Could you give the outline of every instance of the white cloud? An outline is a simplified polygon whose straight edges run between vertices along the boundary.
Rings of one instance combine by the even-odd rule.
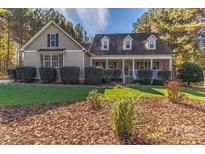
[[[78,18],[78,19],[83,26],[88,32],[93,34],[97,32],[99,32],[105,28],[106,28],[109,15],[109,11],[108,9],[96,8],[79,8],[75,9],[60,9],[63,14],[67,17],[67,19],[73,22],[74,22],[77,20],[73,18]]]

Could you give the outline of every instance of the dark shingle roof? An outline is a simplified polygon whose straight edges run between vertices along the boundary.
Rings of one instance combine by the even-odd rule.
[[[91,44],[90,42],[81,42],[80,44],[87,50],[89,50],[89,48]]]
[[[96,55],[113,55],[140,54],[172,54],[172,52],[165,42],[160,39],[158,34],[156,33],[121,33],[119,34],[96,34],[90,48],[90,52]],[[153,35],[152,34],[157,38],[156,50],[147,50],[145,46],[145,43],[149,36]],[[123,50],[123,39],[129,35],[133,40],[132,43],[132,50]],[[105,36],[106,36],[110,39],[109,50],[101,50],[101,39]]]

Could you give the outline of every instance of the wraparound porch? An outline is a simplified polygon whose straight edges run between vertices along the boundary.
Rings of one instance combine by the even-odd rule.
[[[172,56],[170,55],[167,56],[165,55],[161,56],[136,56],[129,57],[109,56],[105,57],[101,56],[97,57],[91,57],[90,64],[91,66],[107,68],[116,69],[121,69],[122,71],[121,79],[124,84],[126,82],[126,78],[130,78],[134,79],[134,80],[138,78],[138,71],[141,70],[148,69],[153,71],[153,74],[152,79],[157,79],[157,75],[158,71],[165,70],[173,72],[172,71]],[[171,80],[172,76],[172,74],[170,77]]]

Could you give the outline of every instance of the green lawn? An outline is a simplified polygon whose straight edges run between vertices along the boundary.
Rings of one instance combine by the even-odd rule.
[[[0,106],[8,106],[26,104],[41,103],[64,102],[72,102],[84,100],[91,89],[95,89],[92,87],[71,87],[67,86],[49,85],[43,85],[27,84],[25,85],[21,84],[17,84],[15,85],[0,85]],[[104,93],[105,96],[113,99],[123,95],[131,94],[135,96],[144,96],[148,97],[153,96],[158,96],[162,97],[167,95],[167,89],[161,86],[138,85],[136,86],[127,87],[119,88],[97,88],[100,92]],[[196,89],[190,88],[184,88],[184,93],[191,99],[204,100],[205,102],[205,90]]]

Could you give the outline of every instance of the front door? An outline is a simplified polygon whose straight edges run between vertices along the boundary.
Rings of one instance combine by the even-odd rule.
[[[130,63],[126,62],[125,63],[124,67],[125,71],[125,76],[130,76]]]

